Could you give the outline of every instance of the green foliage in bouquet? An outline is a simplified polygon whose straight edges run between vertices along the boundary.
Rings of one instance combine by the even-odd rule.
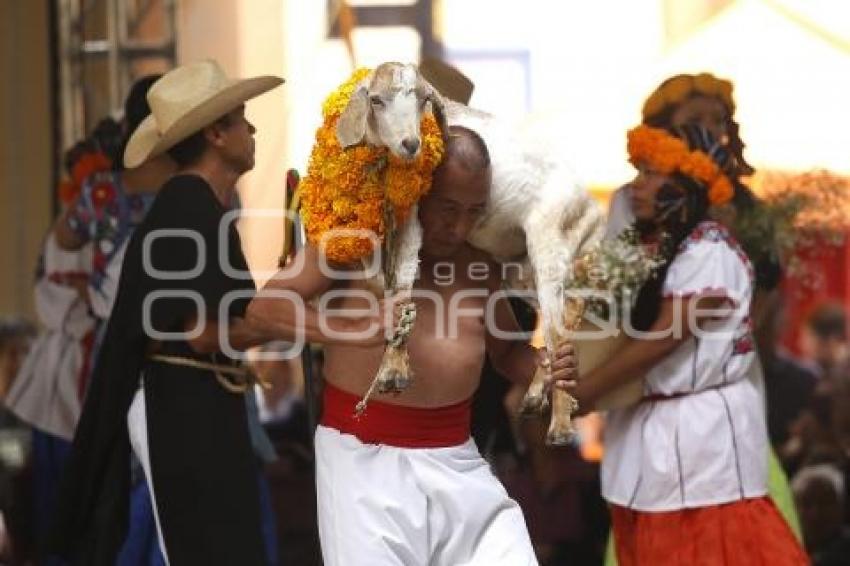
[[[612,315],[611,307],[617,308],[616,314],[621,320],[633,306],[640,289],[649,278],[655,276],[658,269],[664,262],[663,251],[664,247],[664,239],[659,246],[653,247],[642,244],[638,233],[633,227],[622,232],[618,238],[602,241],[574,262],[572,277],[566,289],[568,294],[592,292],[585,299],[585,313],[592,313],[601,319],[608,320]]]

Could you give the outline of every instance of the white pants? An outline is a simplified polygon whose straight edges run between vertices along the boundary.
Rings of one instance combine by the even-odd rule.
[[[315,438],[319,530],[325,566],[525,566],[537,564],[521,510],[492,473],[471,439],[459,446],[433,449],[413,449],[363,444],[356,437],[319,425]]]
[[[149,451],[144,390],[140,387],[135,394],[127,416],[127,422],[131,446],[134,453],[142,465],[151,498],[159,542],[165,563],[169,564],[156,503],[155,492],[152,479]]]

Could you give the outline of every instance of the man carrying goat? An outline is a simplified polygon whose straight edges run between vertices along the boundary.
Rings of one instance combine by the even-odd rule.
[[[372,400],[364,414],[355,418],[355,405],[369,387],[381,361],[387,331],[395,326],[383,313],[394,310],[394,297],[376,305],[365,279],[351,280],[354,270],[331,273],[316,247],[308,247],[269,283],[248,307],[248,318],[284,339],[303,339],[325,345],[325,372],[324,412],[316,436],[318,512],[324,562],[328,566],[417,564],[511,566],[537,564],[520,508],[507,495],[470,438],[470,400],[479,383],[485,351],[498,371],[514,381],[528,384],[543,357],[523,339],[501,287],[500,268],[488,256],[467,244],[467,237],[487,206],[491,181],[489,150],[480,137],[470,130],[452,126],[447,137],[445,158],[434,173],[432,191],[419,202],[418,218],[422,226],[421,266],[412,293],[418,316],[407,345],[416,380],[397,396]],[[563,346],[551,362],[554,379],[574,379],[572,348]],[[319,308],[305,304],[318,298]]]

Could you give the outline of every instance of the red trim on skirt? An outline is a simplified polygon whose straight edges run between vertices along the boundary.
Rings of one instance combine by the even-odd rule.
[[[433,448],[455,446],[465,443],[470,438],[471,399],[449,406],[433,408],[422,408],[394,405],[377,401],[370,401],[364,415],[355,416],[355,406],[361,398],[326,382],[324,389],[324,400],[321,424],[356,437],[363,443],[385,445],[406,448]]]
[[[742,500],[726,504],[666,512],[643,512],[612,505],[611,514],[618,562],[618,566],[750,566],[755,565],[788,566],[808,565],[810,560],[769,497]]]

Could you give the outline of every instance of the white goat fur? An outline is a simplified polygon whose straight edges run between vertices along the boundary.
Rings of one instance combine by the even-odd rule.
[[[547,348],[552,351],[556,340],[565,335],[563,285],[568,280],[573,259],[584,249],[601,239],[604,228],[603,214],[562,157],[549,151],[532,135],[511,127],[488,114],[442,98],[419,74],[414,66],[386,62],[361,84],[358,91],[369,107],[369,97],[380,96],[388,102],[378,105],[379,116],[371,105],[369,115],[360,117],[366,130],[352,137],[349,132],[337,131],[344,146],[364,140],[374,145],[382,144],[398,155],[402,136],[419,136],[419,123],[424,106],[421,102],[428,100],[436,114],[441,112],[449,126],[461,126],[476,132],[487,145],[492,165],[492,183],[487,210],[468,238],[470,243],[501,261],[526,259],[532,270]],[[422,232],[415,211],[402,231],[397,261],[399,290],[412,289],[413,281],[409,274],[416,272]],[[415,96],[419,104],[414,105],[405,96]],[[416,81],[411,81],[410,68],[416,71]],[[399,112],[394,114],[394,102],[399,102]],[[380,133],[394,139],[382,139]],[[409,112],[412,105],[419,112]]]

